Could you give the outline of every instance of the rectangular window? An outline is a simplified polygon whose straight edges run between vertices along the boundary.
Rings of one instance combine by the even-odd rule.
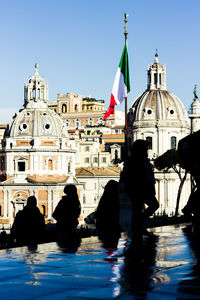
[[[176,149],[177,144],[177,140],[175,136],[172,136],[171,139],[171,149]]]
[[[103,157],[102,160],[103,163],[106,163],[106,157]]]
[[[94,157],[93,160],[94,163],[98,163],[98,158],[96,157]]]
[[[86,152],[89,152],[90,148],[89,146],[86,146],[85,149]]]
[[[146,137],[146,140],[148,145],[148,149],[151,150],[152,150],[152,137]]]
[[[18,162],[18,171],[20,172],[24,172],[25,170],[25,162]]]
[[[154,84],[157,84],[157,74],[155,72],[154,77]]]
[[[90,162],[89,157],[85,157],[85,163],[89,163]]]

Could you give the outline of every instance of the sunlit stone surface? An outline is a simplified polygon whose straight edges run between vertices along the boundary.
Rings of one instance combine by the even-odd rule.
[[[198,241],[194,233],[190,234],[190,228],[186,227],[188,225],[179,225],[177,226],[168,226],[152,229],[153,235],[146,237],[140,246],[136,246],[134,241],[126,246],[126,238],[124,237],[118,242],[118,249],[103,249],[97,237],[83,239],[77,251],[75,247],[61,248],[55,243],[38,245],[37,249],[33,247],[29,249],[25,247],[0,251],[0,281],[1,299],[117,299],[200,299],[200,270],[199,266],[200,248]]]

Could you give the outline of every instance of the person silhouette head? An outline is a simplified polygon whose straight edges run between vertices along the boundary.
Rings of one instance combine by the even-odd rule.
[[[116,191],[117,190],[118,192],[118,182],[114,180],[109,180],[106,185],[105,184],[104,191],[105,191],[109,193],[112,193]]]
[[[72,195],[77,195],[77,189],[75,185],[73,184],[69,184],[65,186],[64,189],[64,193],[69,196]]]
[[[29,198],[28,196],[27,202],[27,206],[30,207],[36,207],[37,205],[37,200],[35,196],[30,196]]]
[[[147,158],[148,156],[148,145],[146,140],[139,139],[135,141],[132,146],[131,151],[131,156],[135,158]]]

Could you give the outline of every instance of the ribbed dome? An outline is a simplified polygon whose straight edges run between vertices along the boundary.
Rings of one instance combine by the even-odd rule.
[[[158,90],[147,90],[135,100],[131,107],[132,107],[133,111],[133,122],[138,121],[149,121],[155,120],[156,122],[161,121],[167,121],[171,127],[173,123],[178,121],[181,126],[189,126],[189,122],[188,120],[187,113],[181,101],[173,94],[166,90],[162,90],[156,89]]]
[[[67,132],[65,125],[61,118],[53,111],[49,109],[38,109],[26,108],[16,114],[13,119],[6,133],[6,136],[13,137],[21,136],[32,137],[40,137],[45,136],[52,137],[50,136],[59,137],[65,137]]]

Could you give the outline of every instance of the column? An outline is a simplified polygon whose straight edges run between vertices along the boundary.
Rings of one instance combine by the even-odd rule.
[[[48,188],[48,206],[47,219],[50,219],[52,215],[51,212],[51,190],[52,189]]]

